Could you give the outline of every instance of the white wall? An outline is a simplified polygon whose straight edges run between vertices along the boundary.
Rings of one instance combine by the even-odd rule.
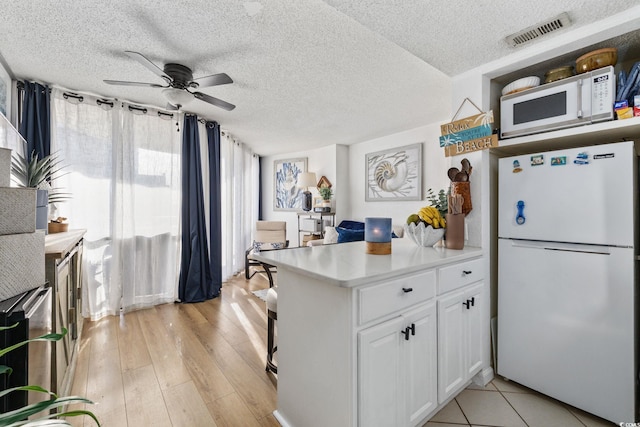
[[[449,180],[447,176],[448,163],[445,159],[443,149],[439,147],[440,123],[428,125],[349,146],[349,192],[351,196],[351,208],[349,212],[350,219],[363,221],[365,217],[377,216],[393,218],[393,224],[404,224],[409,215],[417,212],[419,208],[429,204],[424,200],[428,188],[433,188],[436,193],[441,189],[448,190]],[[422,173],[423,201],[397,201],[365,202],[365,159],[367,153],[408,145],[417,143],[423,143],[423,162]]]
[[[441,189],[447,190],[449,185],[447,170],[451,162],[445,158],[443,150],[439,146],[440,122],[348,146],[333,145],[312,150],[290,153],[283,155],[264,157],[262,163],[263,220],[287,221],[287,234],[291,247],[299,244],[297,229],[297,214],[293,212],[273,211],[273,169],[275,160],[308,157],[308,170],[316,173],[318,179],[324,174],[333,185],[334,194],[333,205],[336,215],[336,224],[345,219],[349,219],[363,221],[366,216],[376,216],[391,217],[394,224],[404,224],[409,215],[417,212],[419,208],[428,204],[426,200],[427,189],[432,187],[436,193]],[[368,153],[412,144],[423,143],[423,201],[392,202],[365,202],[365,157]],[[317,196],[317,191],[313,189],[313,194]]]
[[[274,162],[277,160],[293,158],[307,158],[307,171],[316,173],[318,180],[324,175],[331,182],[334,193],[333,203],[337,213],[336,218],[338,222],[343,218],[340,205],[344,202],[346,185],[344,181],[344,171],[342,170],[338,173],[338,165],[343,170],[345,157],[348,159],[348,155],[345,155],[346,146],[331,145],[313,150],[290,153],[283,155],[262,157],[262,219],[287,222],[287,237],[292,247],[299,246],[299,240],[297,218],[297,213],[292,211],[274,211]],[[310,187],[313,197],[319,196],[317,189]]]

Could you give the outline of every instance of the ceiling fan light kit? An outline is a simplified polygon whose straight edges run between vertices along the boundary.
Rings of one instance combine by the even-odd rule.
[[[193,95],[189,92],[185,90],[181,89],[173,88],[169,87],[162,90],[162,93],[169,102],[170,103],[175,106],[179,105],[183,106],[190,102],[193,98]]]
[[[233,83],[233,81],[226,73],[221,73],[194,79],[190,68],[180,64],[172,63],[165,64],[163,70],[157,66],[140,53],[131,51],[125,51],[126,54],[160,77],[166,82],[167,86],[151,83],[136,82],[112,80],[104,80],[104,82],[111,85],[138,86],[158,88],[163,88],[162,93],[170,104],[178,108],[190,102],[194,97],[200,100],[228,111],[233,110],[236,106],[227,102],[201,92],[193,92],[188,89],[196,89],[200,87],[207,87]]]

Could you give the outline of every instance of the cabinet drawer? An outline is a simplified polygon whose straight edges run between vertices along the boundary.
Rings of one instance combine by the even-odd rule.
[[[439,269],[438,291],[438,295],[451,291],[483,279],[484,275],[483,259],[476,259],[474,260],[468,261],[445,267]]]
[[[436,275],[434,270],[375,285],[362,288],[358,290],[358,301],[359,323],[362,324],[380,317],[390,314],[434,297],[435,291]]]

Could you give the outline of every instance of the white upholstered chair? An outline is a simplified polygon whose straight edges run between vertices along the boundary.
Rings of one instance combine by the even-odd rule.
[[[264,264],[252,259],[250,255],[255,251],[259,251],[281,249],[288,247],[289,242],[286,238],[286,221],[257,221],[252,246],[245,251],[245,279],[249,279],[258,272],[264,272],[268,274],[266,270],[268,269]],[[250,271],[250,267],[263,267],[265,270],[258,270]]]

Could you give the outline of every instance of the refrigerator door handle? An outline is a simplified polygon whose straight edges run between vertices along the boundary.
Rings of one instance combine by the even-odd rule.
[[[610,255],[610,248],[606,246],[589,245],[553,242],[534,241],[516,240],[512,240],[512,246],[516,247],[538,249],[573,252],[599,254],[602,255]]]

